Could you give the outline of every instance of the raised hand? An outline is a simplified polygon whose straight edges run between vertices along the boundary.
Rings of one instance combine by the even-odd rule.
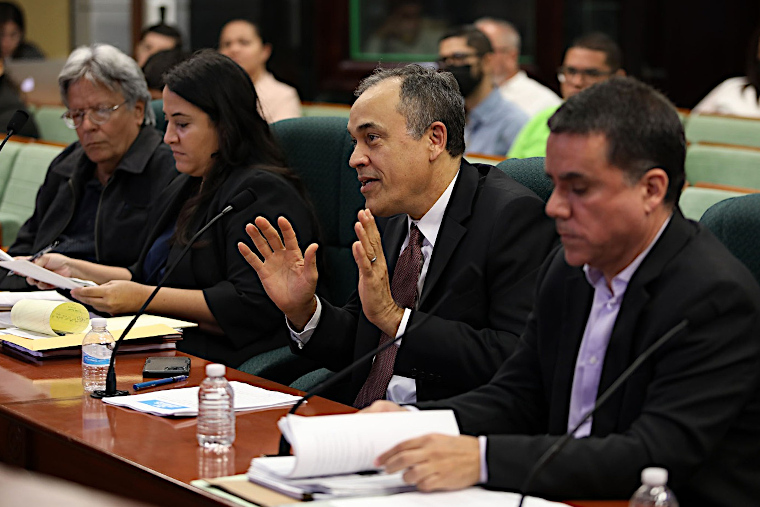
[[[311,244],[302,255],[295,233],[287,218],[280,217],[277,222],[283,237],[264,217],[256,217],[254,224],[246,225],[246,232],[253,242],[261,258],[257,255],[244,243],[238,243],[239,251],[256,272],[270,298],[286,316],[295,329],[303,329],[316,310],[315,294],[318,276],[316,261],[317,244]]]
[[[359,272],[358,292],[362,303],[362,310],[369,321],[390,336],[395,336],[404,314],[404,310],[395,303],[391,294],[389,275],[382,247],[381,237],[373,216],[369,210],[361,210],[358,214],[358,221],[355,225],[355,231],[359,240],[353,244],[352,250]]]

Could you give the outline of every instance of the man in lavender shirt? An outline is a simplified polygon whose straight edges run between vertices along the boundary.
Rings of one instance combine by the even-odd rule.
[[[681,506],[756,505],[760,496],[760,290],[750,272],[703,227],[685,219],[676,205],[684,182],[685,141],[682,127],[673,106],[659,93],[632,78],[612,78],[569,99],[551,118],[545,170],[556,186],[545,210],[555,221],[563,246],[545,262],[538,277],[535,307],[518,347],[488,385],[447,400],[419,404],[419,409],[453,408],[464,437],[432,435],[403,442],[377,459],[390,472],[406,468],[405,479],[424,490],[456,489],[478,484],[519,491],[540,456],[581,420],[597,399],[644,350],[686,317],[695,322],[659,349],[588,422],[533,481],[529,492],[552,498],[629,498],[639,483],[639,472],[646,466],[665,466]],[[394,404],[383,400],[372,405],[370,411],[399,410]]]

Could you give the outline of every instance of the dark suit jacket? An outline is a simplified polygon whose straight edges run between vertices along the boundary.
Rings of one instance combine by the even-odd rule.
[[[677,213],[630,281],[606,353],[599,389],[601,394],[647,347],[684,318],[700,316],[706,320],[669,341],[595,414],[590,437],[571,441],[536,479],[530,490],[552,498],[629,498],[638,485],[640,470],[649,465],[663,466],[671,472],[669,481],[682,507],[719,505],[742,506],[757,505],[760,494],[760,397],[757,386],[760,372],[760,291],[751,274],[706,229]],[[538,458],[566,431],[575,362],[594,294],[581,269],[567,265],[561,248],[542,268],[538,283],[536,305],[518,349],[487,386],[439,403],[423,404],[422,408],[454,408],[463,433],[488,436],[488,486],[518,490]]]
[[[395,373],[416,379],[417,399],[422,400],[439,399],[469,390],[488,382],[500,365],[513,351],[532,307],[534,285],[539,266],[556,241],[553,224],[543,213],[543,200],[493,166],[484,165],[472,166],[464,160],[440,228],[417,309],[413,312],[395,362]],[[378,346],[380,332],[361,312],[361,303],[356,292],[344,308],[336,308],[324,301],[321,319],[310,340],[300,352],[321,362],[334,371]],[[384,229],[383,246],[391,277],[403,242],[408,233],[406,214],[390,218]],[[354,370],[349,397],[351,402],[369,374],[371,364],[367,362]],[[433,316],[424,315],[444,297]],[[467,267],[473,263],[481,272],[477,277]],[[420,327],[413,329],[414,323],[424,318],[428,319]],[[451,292],[454,283],[467,289]],[[464,284],[456,278],[469,275],[470,279]]]
[[[286,345],[289,340],[284,316],[266,294],[255,272],[238,252],[237,243],[242,241],[254,248],[243,228],[261,214],[273,223],[280,215],[288,218],[305,245],[316,240],[316,229],[314,219],[309,207],[291,184],[279,175],[252,168],[238,168],[231,171],[227,179],[211,199],[196,216],[191,229],[194,233],[213,218],[243,189],[252,188],[258,198],[247,207],[227,214],[204,233],[181,261],[166,283],[168,287],[202,290],[210,310],[223,331],[223,337],[192,328],[186,330],[178,348],[183,351],[234,367],[257,354]],[[155,224],[139,261],[130,268],[136,281],[142,281],[142,266],[145,256],[157,237],[176,222],[178,212],[186,200],[197,192],[197,179],[183,174],[177,177],[161,196],[166,205],[150,223]],[[174,245],[169,253],[168,265],[179,255],[181,247]]]

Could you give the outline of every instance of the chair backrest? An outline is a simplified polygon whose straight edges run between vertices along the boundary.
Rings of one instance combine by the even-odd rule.
[[[760,120],[727,116],[711,115],[697,115],[691,114],[685,126],[686,139],[691,143],[707,142],[720,143],[744,146],[760,147]]]
[[[150,100],[150,106],[154,112],[156,121],[155,128],[162,132],[166,133],[166,121],[165,116],[163,110],[163,100],[161,99]]]
[[[0,221],[2,225],[2,241],[4,246],[10,245],[14,242],[20,226],[31,216],[34,210],[37,191],[43,182],[51,161],[65,148],[60,146],[30,143],[20,146],[14,163],[0,204]]]
[[[553,185],[544,172],[544,157],[523,158],[525,159],[516,158],[508,159],[498,163],[496,166],[505,173],[534,192],[542,199],[546,202],[553,191]]]
[[[42,140],[66,144],[72,143],[78,140],[76,131],[67,127],[61,118],[62,114],[67,110],[64,106],[40,106],[34,114],[34,118],[37,124],[39,133]]]
[[[285,155],[290,168],[296,172],[303,181],[315,210],[321,229],[323,247],[322,251],[326,272],[320,279],[324,284],[321,288],[333,304],[342,305],[357,287],[358,273],[351,251],[351,245],[356,239],[353,227],[357,219],[357,212],[364,207],[365,201],[361,194],[355,170],[350,168],[348,161],[353,149],[353,144],[346,130],[348,119],[336,117],[307,117],[283,120],[272,125],[272,129]]]
[[[744,263],[760,283],[760,194],[750,194],[724,200],[712,206],[705,212],[700,221],[722,242],[731,253]]]
[[[0,200],[1,202],[14,163],[15,163],[18,153],[27,143],[23,143],[10,141],[7,142],[0,155]]]
[[[694,220],[700,220],[706,210],[715,204],[726,199],[739,196],[748,195],[745,193],[719,189],[695,187],[691,186],[684,189],[679,200],[679,206],[682,212],[685,217]]]
[[[743,187],[747,188],[760,189],[760,150],[749,148],[693,144],[687,148],[685,167],[687,181],[693,185],[701,182]]]

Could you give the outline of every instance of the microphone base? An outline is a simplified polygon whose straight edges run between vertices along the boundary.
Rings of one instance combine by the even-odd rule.
[[[103,390],[97,390],[90,393],[91,398],[100,399],[107,397],[127,396],[131,394],[127,391],[121,390],[116,390],[114,393],[110,394]]]

